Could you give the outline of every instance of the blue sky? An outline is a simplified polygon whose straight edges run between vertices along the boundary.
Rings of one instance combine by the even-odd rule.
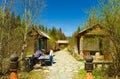
[[[53,26],[57,28],[61,28],[65,35],[67,36],[71,36],[73,33],[74,32],[77,30],[78,26],[82,27],[85,23],[87,20],[88,16],[87,11],[91,10],[89,9],[96,6],[97,6],[98,2],[98,0],[45,0],[46,7],[42,13],[40,21],[40,24],[44,25],[44,26],[49,28],[53,27]]]
[[[64,33],[67,36],[71,36],[77,29],[79,25],[79,27],[83,27],[83,26],[87,21],[88,17],[88,13],[87,13],[92,7],[96,7],[98,3],[99,0],[44,0],[45,2],[46,7],[44,9],[42,13],[41,13],[39,18],[41,19],[36,23],[38,23],[45,26],[45,27],[52,28],[53,26],[57,28],[61,28]],[[15,5],[14,9],[16,13],[22,15],[22,11],[19,5],[20,4],[19,0],[18,1],[18,5]],[[3,5],[2,0],[0,0],[0,5]],[[10,0],[6,0],[8,1]]]

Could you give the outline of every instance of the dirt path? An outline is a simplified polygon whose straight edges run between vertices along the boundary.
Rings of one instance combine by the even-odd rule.
[[[61,50],[63,51],[56,52],[54,58],[54,62],[57,62],[55,63],[51,66],[48,67],[48,75],[46,79],[73,79],[74,74],[78,73],[78,70],[84,68],[84,63],[76,61],[70,54],[69,56],[69,52],[66,50]]]

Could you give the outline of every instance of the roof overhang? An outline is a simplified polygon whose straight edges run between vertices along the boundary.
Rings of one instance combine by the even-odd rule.
[[[68,44],[70,42],[67,40],[58,40],[57,43],[62,44]]]
[[[30,35],[32,37],[36,37],[49,39],[51,38],[44,32],[40,30],[38,30],[33,27],[28,33],[28,35]]]
[[[85,29],[81,30],[77,35],[76,37],[78,38],[85,35],[85,34],[94,29],[97,27],[100,27],[102,30],[103,27],[99,24],[95,24],[97,25],[94,25]]]

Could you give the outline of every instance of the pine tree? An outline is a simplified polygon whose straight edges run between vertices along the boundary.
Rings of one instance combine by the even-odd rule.
[[[20,27],[21,25],[21,20],[20,15],[17,15],[15,22],[16,27]]]

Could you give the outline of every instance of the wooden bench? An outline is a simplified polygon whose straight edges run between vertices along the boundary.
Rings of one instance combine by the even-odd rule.
[[[48,55],[44,55],[42,56],[41,56],[37,59],[39,60],[41,65],[46,61],[52,62],[50,60],[50,56]],[[46,64],[45,63],[45,65],[46,65]]]
[[[49,60],[49,58],[50,60],[49,55],[45,55],[41,56],[37,59],[40,60]]]

